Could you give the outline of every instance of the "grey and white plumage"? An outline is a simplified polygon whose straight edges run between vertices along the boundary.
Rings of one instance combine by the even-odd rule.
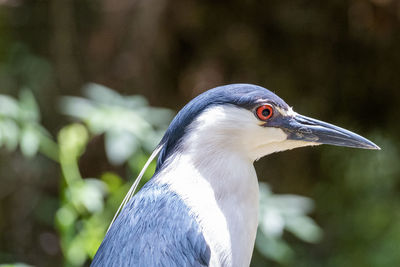
[[[276,152],[303,146],[326,144],[372,149],[379,149],[376,145],[362,137],[341,128],[297,114],[280,98],[265,88],[248,84],[233,84],[212,89],[200,95],[187,104],[177,115],[171,123],[159,146],[160,150],[156,171],[151,180],[127,203],[114,223],[109,230],[93,261],[91,266],[249,266],[257,230],[258,216],[258,184],[253,162],[263,156]],[[273,112],[267,120],[262,120],[257,114],[259,106],[268,105]]]
[[[123,211],[115,222],[104,240],[92,265],[105,266],[207,266],[210,256],[210,250],[202,235],[198,224],[189,214],[189,209],[178,195],[170,190],[167,185],[163,185],[150,181],[138,193],[133,200],[128,203]],[[175,244],[179,241],[179,247]]]

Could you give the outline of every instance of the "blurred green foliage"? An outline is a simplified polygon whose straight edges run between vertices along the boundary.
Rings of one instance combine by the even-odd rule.
[[[400,136],[399,111],[400,97],[400,4],[400,0],[261,1],[162,1],[98,0],[51,1],[3,0],[0,6],[0,263],[23,262],[36,266],[79,265],[91,258],[112,216],[130,185],[124,178],[134,178],[140,170],[169,120],[172,112],[148,106],[163,106],[177,111],[195,95],[214,86],[236,82],[247,82],[262,85],[276,92],[299,112],[337,124],[366,136],[382,147],[382,151],[374,152],[332,147],[305,148],[269,156],[256,163],[259,180],[269,183],[269,187],[262,186],[260,227],[252,266],[399,266],[400,262],[397,244],[400,240],[399,213],[400,207],[399,166]],[[154,162],[145,176],[148,180],[154,167]],[[103,84],[116,90],[110,90],[97,84]]]
[[[0,264],[0,267],[31,267],[31,265],[29,265],[22,263],[16,263],[14,264]]]
[[[173,114],[170,110],[159,108],[149,108],[146,99],[140,96],[129,96],[123,97],[117,93],[97,84],[90,84],[83,89],[88,99],[73,97],[65,97],[62,99],[61,106],[65,114],[72,116],[84,122],[93,134],[104,134],[105,138],[105,147],[108,160],[113,164],[121,164],[128,160],[141,146],[149,152],[157,145],[170,121]]]
[[[14,151],[19,144],[22,153],[24,156],[29,157],[35,156],[39,149],[48,156],[54,160],[56,157],[57,149],[52,142],[48,133],[40,123],[40,111],[34,98],[31,91],[26,89],[21,91],[18,100],[6,95],[0,95],[0,145],[4,145],[9,151]]]
[[[272,193],[268,185],[264,183],[260,183],[260,202],[259,225],[259,230],[257,234],[256,246],[263,255],[282,264],[287,264],[295,258],[294,252],[283,238],[283,231],[286,230],[305,242],[315,243],[321,239],[322,231],[311,218],[305,214],[312,212],[314,204],[312,200],[308,198],[295,195],[277,195]]]
[[[91,138],[102,133],[105,137],[105,146],[108,158],[112,164],[122,164],[129,161],[128,167],[132,167],[132,173],[137,172],[143,162],[141,158],[146,157],[161,138],[160,134],[164,131],[173,114],[170,110],[149,107],[144,98],[137,96],[128,96],[124,97],[106,87],[91,83],[85,90],[89,99],[74,97],[64,97],[61,103],[61,107],[64,112],[81,120],[85,124],[75,123],[62,127],[58,134],[57,143],[53,142],[47,132],[39,123],[39,108],[30,91],[26,90],[21,92],[19,101],[9,96],[0,95],[0,99],[4,104],[2,106],[0,126],[3,131],[2,142],[8,150],[13,150],[19,145],[22,154],[27,157],[34,157],[38,151],[59,163],[63,179],[60,190],[60,205],[55,216],[55,225],[58,231],[66,266],[81,266],[89,259],[93,257],[104,236],[113,215],[126,192],[129,187],[129,183],[125,184],[119,176],[111,171],[101,174],[100,179],[92,178],[83,178],[79,169],[79,159],[85,151]],[[154,171],[155,167],[154,162],[145,173],[143,183],[149,179]]]

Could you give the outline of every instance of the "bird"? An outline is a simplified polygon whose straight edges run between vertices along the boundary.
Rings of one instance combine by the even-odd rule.
[[[260,86],[249,84],[229,84],[208,90],[194,98],[179,111],[170,124],[159,144],[149,159],[144,168],[158,155],[156,167],[153,177],[132,197],[134,189],[144,171],[144,169],[125,199],[119,214],[111,225],[94,257],[91,266],[236,266],[241,267],[250,265],[258,225],[259,193],[258,181],[254,165],[255,161],[269,154],[294,148],[324,144],[366,149],[380,149],[376,144],[352,132],[328,123],[298,114],[283,100],[274,93]]]

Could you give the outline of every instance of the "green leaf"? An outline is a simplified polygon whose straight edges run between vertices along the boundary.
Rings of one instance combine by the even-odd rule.
[[[106,132],[105,139],[105,147],[107,156],[111,163],[115,165],[119,165],[123,163],[128,160],[139,147],[139,143],[136,137],[130,133],[126,131],[122,130],[123,131],[112,131]]]
[[[280,212],[276,209],[273,207],[268,207],[270,208],[266,208],[264,212],[260,213],[259,217],[260,219],[259,226],[262,231],[265,235],[270,236],[277,237],[277,238],[282,236],[284,228],[285,228],[285,222],[284,218]]]
[[[67,229],[71,227],[75,222],[78,216],[75,210],[70,205],[66,205],[62,207],[56,212],[56,221],[59,228],[65,231]]]
[[[159,128],[167,128],[170,123],[172,119],[175,114],[175,112],[165,108],[147,107],[146,108],[142,108],[137,111],[140,116],[144,118],[151,124]]]
[[[38,131],[37,131],[32,127],[28,126],[22,130],[20,138],[20,147],[23,155],[27,157],[33,157],[37,152],[39,148],[40,144],[40,136]]]
[[[67,97],[62,97],[60,101],[60,108],[63,113],[74,117],[83,120],[87,120],[90,115],[91,114],[96,111],[96,109],[91,102],[91,101],[83,98],[66,96]]]
[[[104,204],[103,198],[107,189],[106,184],[100,180],[91,178],[87,178],[83,180],[83,183],[79,183],[76,187],[72,188],[73,192],[73,196],[76,201],[80,202],[85,208],[85,209],[91,213],[98,212],[103,210]]]
[[[117,191],[122,185],[123,181],[121,177],[114,173],[110,172],[106,172],[101,175],[101,179],[107,186],[108,191],[111,193],[113,193]]]
[[[83,89],[85,94],[88,98],[93,100],[94,103],[103,104],[114,106],[123,107],[129,109],[138,109],[136,108],[147,106],[148,104],[147,100],[142,96],[123,96],[111,89],[102,85],[94,83],[89,83]]]
[[[286,225],[287,230],[291,232],[300,239],[307,242],[314,243],[320,241],[322,237],[322,231],[320,227],[310,218],[306,216],[297,216],[287,220]]]
[[[0,264],[0,267],[32,267],[34,266],[23,263],[13,263],[11,264]]]
[[[20,115],[22,120],[24,121],[33,122],[38,122],[40,119],[40,113],[39,108],[35,99],[31,91],[30,91],[26,89],[20,91],[20,95],[19,96],[20,100],[19,104],[20,108]]]
[[[82,266],[85,261],[87,258],[86,252],[84,246],[84,244],[79,235],[72,240],[72,241],[69,245],[69,246],[66,250],[66,255],[67,259],[72,265],[77,266]]]
[[[18,117],[19,111],[19,105],[17,101],[13,98],[9,96],[5,95],[0,95],[0,115],[1,115],[15,119]]]
[[[256,240],[256,246],[259,251],[266,257],[282,264],[286,264],[295,256],[293,251],[286,242],[279,238],[271,238],[259,231],[258,230]]]
[[[3,119],[5,120],[0,120],[0,129],[2,137],[2,142],[9,151],[13,151],[17,148],[19,139],[19,128],[16,123],[16,122],[10,119]]]
[[[83,125],[75,123],[77,124],[72,124],[65,127],[61,129],[58,136],[58,140],[60,145],[60,152],[66,157],[70,158],[74,158],[80,155],[84,150],[88,141],[89,136],[86,128]]]
[[[293,253],[287,244],[283,241],[282,237],[284,230],[290,231],[298,238],[304,241],[312,243],[319,241],[322,236],[322,231],[312,219],[305,215],[312,211],[314,205],[312,200],[306,197],[294,195],[277,195],[272,193],[268,185],[264,183],[260,183],[260,198],[259,227],[256,246],[265,256],[281,263],[285,262],[291,258]]]

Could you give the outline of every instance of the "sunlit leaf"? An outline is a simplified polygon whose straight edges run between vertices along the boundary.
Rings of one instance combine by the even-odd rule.
[[[0,120],[0,130],[2,133],[2,141],[6,148],[11,151],[15,150],[17,148],[19,139],[19,128],[15,122],[15,121],[8,119],[2,119],[4,120]]]
[[[39,108],[33,95],[31,91],[26,89],[20,91],[20,95],[19,96],[20,100],[19,105],[21,114],[20,115],[22,120],[30,122],[36,122],[40,120],[40,115]]]
[[[108,131],[105,136],[105,144],[106,152],[107,156],[111,163],[116,165],[124,163],[131,155],[135,152],[139,145],[137,138],[128,132],[126,131]]]
[[[85,250],[90,258],[93,258],[104,237],[104,235],[108,227],[109,221],[105,220],[103,212],[100,214],[95,214],[85,221],[83,229],[81,233],[83,238]]]
[[[123,182],[122,178],[116,174],[111,172],[106,172],[101,175],[101,179],[107,186],[108,191],[111,193],[113,193],[121,187]]]
[[[139,114],[144,118],[151,124],[159,128],[166,128],[170,124],[171,120],[175,114],[176,113],[168,109],[162,108],[156,108],[150,107],[152,108],[142,108],[138,110],[138,114]]]
[[[309,198],[301,196],[288,194],[282,194],[278,195],[275,195],[269,200],[273,206],[274,206],[282,212],[282,214],[287,215],[300,215],[308,213],[312,211],[314,207],[313,200]]]
[[[40,143],[40,139],[39,132],[37,131],[32,127],[29,127],[29,126],[22,129],[20,139],[20,146],[22,154],[27,157],[31,157],[35,155],[37,152],[39,148]]]
[[[0,95],[0,115],[1,115],[15,119],[18,117],[19,113],[19,105],[17,101],[13,98],[9,96],[5,95]]]
[[[88,118],[92,112],[95,112],[95,108],[91,102],[91,101],[83,98],[77,97],[66,96],[61,98],[60,103],[60,108],[63,113],[84,120],[88,119]]]
[[[115,91],[109,88],[99,84],[93,83],[88,83],[83,89],[85,94],[88,98],[93,100],[98,103],[118,106],[123,107],[130,109],[136,109],[140,107],[147,106],[148,104],[147,100],[142,96],[123,96],[119,94]]]
[[[66,229],[72,225],[75,221],[77,217],[77,213],[76,212],[71,206],[67,205],[65,205],[58,210],[56,214],[56,221],[59,227],[63,228],[61,229]]]
[[[64,97],[61,102],[63,112],[69,115],[79,119],[86,123],[91,133],[96,134],[105,134],[106,150],[107,156],[111,163],[116,164],[123,164],[134,152],[140,146],[149,152],[153,150],[160,140],[174,113],[167,109],[149,107],[146,99],[141,96],[123,96],[112,90],[104,86],[92,83],[87,85],[84,89],[86,95],[89,99],[73,97]]]
[[[287,264],[292,258],[293,260],[294,253],[293,251],[286,242],[279,238],[273,238],[266,235],[260,231],[257,232],[256,245],[258,250],[266,257],[282,264]]]
[[[135,95],[131,96],[124,96],[124,104],[123,106],[129,109],[138,109],[142,107],[144,107],[148,105],[148,102],[146,98],[140,95]]]
[[[106,185],[101,181],[97,179],[86,178],[79,186],[73,188],[74,192],[73,197],[83,205],[84,205],[85,209],[91,213],[98,212],[103,210],[103,198],[105,194],[106,190]]]
[[[33,266],[28,264],[22,263],[13,263],[11,264],[0,264],[0,267],[33,267]]]
[[[89,137],[86,129],[83,125],[79,124],[71,124],[61,129],[59,133],[58,138],[60,146],[60,149],[64,156],[71,157],[75,157],[81,154],[86,146]]]
[[[284,218],[280,212],[276,209],[274,207],[270,207],[268,210],[266,207],[265,212],[264,212],[260,214],[260,222],[259,226],[262,231],[267,235],[275,237],[281,237],[284,229],[285,227],[285,222]]]
[[[81,239],[77,235],[72,241],[69,245],[66,252],[66,256],[68,261],[75,266],[82,266],[84,262],[87,258],[86,252],[84,248],[84,244]]]
[[[260,193],[259,228],[256,245],[259,251],[267,257],[281,263],[288,261],[294,254],[290,248],[282,239],[283,232],[286,230],[291,232],[300,239],[307,242],[315,242],[319,241],[322,235],[322,231],[312,219],[305,215],[313,210],[313,201],[305,197],[294,195],[281,195],[273,194],[268,185],[264,183],[260,183]]]
[[[89,83],[83,87],[84,95],[95,102],[109,104],[119,103],[119,100],[122,98],[121,95],[107,87],[96,83]]]
[[[320,227],[310,218],[305,216],[297,216],[290,218],[286,223],[286,229],[291,232],[300,239],[307,242],[314,243],[320,241],[320,240],[322,236],[322,231]]]

